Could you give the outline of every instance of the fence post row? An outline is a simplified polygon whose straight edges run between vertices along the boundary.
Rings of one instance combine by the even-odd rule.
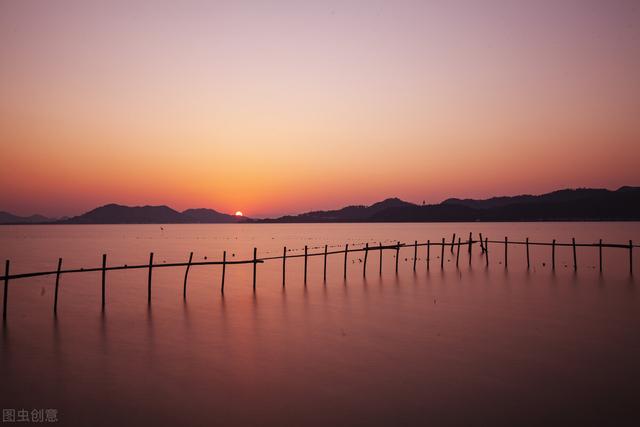
[[[223,252],[222,262],[193,262],[193,251],[189,255],[188,262],[165,265],[160,264],[154,265],[154,253],[150,252],[148,265],[125,266],[117,266],[107,267],[107,254],[103,254],[101,267],[86,269],[81,269],[62,270],[62,258],[58,259],[57,270],[51,271],[10,275],[10,260],[5,261],[3,312],[3,319],[6,319],[8,308],[9,281],[12,279],[56,274],[53,307],[54,316],[57,314],[60,280],[61,274],[89,271],[101,271],[101,304],[103,311],[106,305],[106,274],[108,270],[118,270],[132,268],[148,268],[148,303],[151,304],[152,290],[152,276],[154,267],[169,267],[186,266],[184,277],[183,296],[186,300],[188,277],[192,265],[213,264],[222,264],[221,293],[224,294],[226,264],[253,264],[253,290],[256,291],[257,264],[269,260],[279,259],[281,257],[269,257],[262,259],[257,258],[257,248],[253,248],[253,260],[227,262],[226,251]],[[577,246],[597,247],[598,251],[599,272],[603,272],[603,248],[607,247],[628,249],[629,259],[629,273],[633,276],[633,241],[629,239],[628,244],[604,244],[601,238],[597,243],[578,245],[574,236],[569,244],[564,243],[560,246],[571,246],[573,257],[573,269],[577,272]],[[531,243],[529,237],[522,241],[509,242],[508,237],[504,237],[504,257],[505,269],[508,265],[508,244],[525,245],[527,269],[531,269],[530,256],[530,244],[537,245],[551,246],[551,266],[555,271],[556,261],[556,238],[551,243],[537,242]],[[460,236],[455,243],[456,234],[454,232],[451,244],[447,244],[444,236],[441,241],[440,267],[444,270],[444,260],[445,246],[450,246],[453,254],[453,247],[457,245],[456,258],[456,268],[459,267],[460,250],[463,243]],[[384,246],[380,241],[378,246],[379,254],[379,271],[382,275],[384,249],[395,249],[395,272],[398,273],[400,248],[405,245],[398,240],[395,245]],[[324,253],[309,253],[307,244],[304,248],[304,280],[305,286],[307,281],[308,263],[309,256],[315,256],[324,255],[323,277],[326,283],[327,270],[328,244],[324,245]],[[484,253],[486,266],[489,267],[489,239],[480,233],[478,242],[482,253]],[[352,252],[364,251],[363,277],[366,277],[369,250],[373,250],[367,241],[363,249],[351,249]],[[284,245],[282,257],[282,287],[286,285],[286,271],[287,247]],[[348,242],[344,249],[344,265],[343,277],[347,279],[347,270],[349,247]],[[473,249],[473,233],[470,231],[468,240],[469,264],[471,265]],[[416,239],[413,244],[414,249],[413,260],[413,270],[416,270],[419,243]],[[428,271],[430,267],[430,257],[431,241],[427,240],[426,244],[427,248],[426,257]],[[501,243],[499,240],[490,243]]]

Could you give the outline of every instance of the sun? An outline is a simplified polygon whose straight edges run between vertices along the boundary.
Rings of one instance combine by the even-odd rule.
[[[239,217],[243,216],[243,213],[240,211],[236,211],[235,214],[235,216],[239,216]]]

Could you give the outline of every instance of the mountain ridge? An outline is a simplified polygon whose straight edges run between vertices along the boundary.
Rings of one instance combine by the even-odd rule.
[[[191,208],[181,212],[165,205],[126,206],[113,203],[101,206],[77,216],[58,220],[36,215],[23,217],[0,211],[0,224],[121,224],[260,223],[328,223],[351,222],[435,222],[476,221],[555,221],[605,220],[622,221],[640,220],[640,187],[623,186],[615,190],[593,188],[562,189],[539,195],[526,194],[513,196],[500,196],[483,199],[469,199],[449,198],[437,204],[419,205],[393,197],[368,205],[350,205],[339,209],[310,211],[295,215],[288,215],[275,218],[252,219],[219,212],[208,208]]]

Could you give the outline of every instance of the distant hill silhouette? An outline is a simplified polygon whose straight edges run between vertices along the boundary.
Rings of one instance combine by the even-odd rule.
[[[55,219],[48,218],[44,216],[38,214],[25,217],[21,216],[14,215],[8,212],[0,211],[0,224],[24,224],[45,223],[55,221]]]
[[[369,206],[361,205],[348,206],[338,210],[318,211],[267,219],[253,219],[231,215],[204,208],[190,209],[180,212],[166,206],[140,206],[132,207],[114,204],[105,205],[78,216],[57,221],[38,215],[23,217],[0,211],[0,224],[60,223],[65,224],[140,224],[199,223],[237,223],[241,222],[264,223],[312,223],[335,222],[437,222],[460,221],[572,221],[589,220],[640,221],[640,187],[622,187],[614,191],[603,189],[566,189],[540,195],[523,195],[508,197],[495,197],[483,200],[450,198],[439,204],[418,205],[395,198],[389,198]]]
[[[262,222],[434,222],[459,221],[529,221],[614,220],[640,220],[640,187],[623,187],[615,191],[603,189],[567,189],[541,195],[524,195],[509,197],[497,197],[484,200],[464,199],[448,199],[439,204],[429,205],[417,205],[397,199],[388,199],[370,206],[351,206],[339,210],[310,212],[294,216],[286,216],[274,219],[258,220]]]
[[[140,206],[132,207],[114,204],[109,204],[92,210],[82,215],[70,218],[62,222],[69,224],[150,224],[177,223],[235,223],[245,221],[246,218],[236,216],[217,212],[211,209],[188,209],[183,212],[179,212],[167,206]]]

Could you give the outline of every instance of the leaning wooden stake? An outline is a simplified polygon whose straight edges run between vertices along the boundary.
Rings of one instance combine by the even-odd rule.
[[[576,247],[575,238],[572,238],[573,259],[573,263],[574,271],[577,271],[577,262]]]
[[[347,275],[347,264],[348,248],[348,244],[345,245],[344,266],[344,279],[346,279]]]
[[[368,258],[369,245],[370,244],[366,243],[365,248],[364,262],[363,269],[363,277],[366,277],[367,257]]]
[[[486,265],[488,268],[489,264],[489,259],[488,242],[488,237],[486,237],[485,240],[485,246],[484,244],[485,250],[485,257]]]
[[[256,285],[256,277],[257,257],[257,248],[254,248],[253,255],[253,289],[255,293]]]
[[[413,267],[413,271],[417,270],[416,269],[417,255],[417,240],[415,240],[414,243],[414,250]]]
[[[193,252],[190,252],[188,263],[185,272],[183,287],[183,299],[186,299],[186,293],[188,277],[189,272],[193,256]]]
[[[104,310],[105,304],[105,298],[106,266],[106,259],[107,255],[103,253],[102,260],[102,274],[101,301],[101,305],[103,310]]]
[[[57,313],[58,298],[59,282],[60,275],[62,264],[62,258],[59,258],[56,275],[55,287],[54,302],[54,308],[53,310],[55,316]]]
[[[507,236],[505,236],[504,243],[505,247],[504,250],[505,250],[504,254],[504,258],[505,268],[507,268],[508,262],[508,240]]]
[[[10,268],[10,261],[6,259],[5,268],[4,290],[3,309],[3,319],[6,319],[7,310],[8,294],[8,289],[9,277],[8,279]]]
[[[223,261],[222,265],[221,284],[221,294],[224,294],[225,277],[226,269],[226,251],[223,251]]]
[[[443,236],[441,246],[441,269],[445,268],[444,267],[444,251],[445,243],[445,239]]]
[[[306,284],[307,280],[307,269],[308,251],[308,247],[309,246],[305,245],[304,250],[304,284]]]
[[[150,254],[149,262],[148,277],[148,301],[149,305],[151,303],[152,277],[153,257],[154,255],[152,251]]]
[[[383,256],[383,253],[382,244],[380,241],[379,246],[379,274],[382,275]]]
[[[526,253],[527,265],[527,269],[530,269],[530,262],[529,245],[529,239],[527,236],[526,241]]]
[[[556,241],[554,238],[552,241],[552,269],[555,270],[555,251]]]
[[[462,239],[458,238],[458,242],[456,256],[456,268],[458,268],[459,262],[459,256],[460,252],[461,240]]]
[[[396,256],[395,269],[396,275],[398,272],[398,265],[399,257],[400,243],[398,240],[396,248]]]
[[[632,240],[629,240],[629,263],[630,275],[633,275],[633,244]]]
[[[602,262],[602,239],[600,239],[599,242],[599,270],[601,273],[603,269]]]
[[[323,276],[323,280],[326,281],[327,263],[327,251],[328,247],[329,246],[325,245],[324,250],[324,261]]]
[[[283,250],[283,256],[282,275],[282,284],[283,288],[285,287],[286,267],[286,260],[287,250],[286,245]]]
[[[455,239],[456,235],[457,234],[453,233],[451,244],[451,254],[453,254],[454,250]]]
[[[485,249],[483,245],[484,240],[483,239],[482,233],[479,233],[479,241],[481,252],[482,253],[486,252],[485,251]]]

